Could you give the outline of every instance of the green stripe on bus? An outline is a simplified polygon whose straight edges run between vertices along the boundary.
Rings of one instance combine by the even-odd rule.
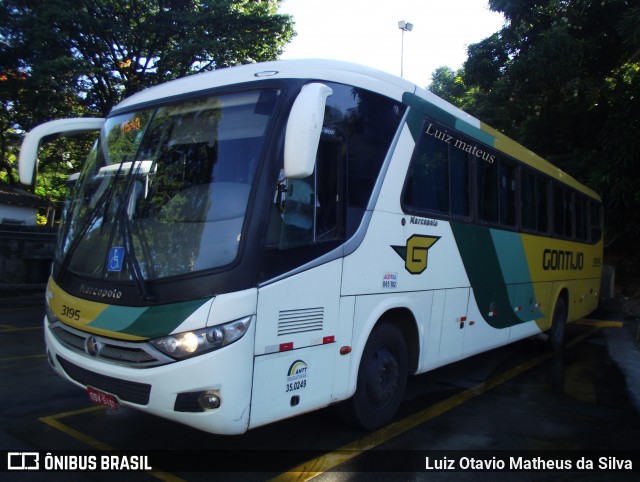
[[[513,310],[512,301],[515,297],[515,287],[507,286],[492,234],[490,229],[470,224],[451,223],[451,227],[480,312],[487,323],[494,328],[506,328],[523,322]]]
[[[495,138],[490,134],[458,118],[455,123],[455,128],[459,131],[478,141],[483,143],[491,147],[495,146]]]
[[[531,278],[524,248],[522,243],[520,234],[512,232],[492,229],[489,231],[496,251],[502,274],[505,284],[526,283],[530,282]]]
[[[521,235],[513,232],[491,229],[491,235],[504,281],[508,287],[511,308],[520,321],[524,322],[540,318],[544,316],[538,307],[531,276]]]
[[[106,309],[92,322],[87,326],[129,335],[151,338],[167,335],[173,331],[199,308],[210,299],[210,298],[149,307],[133,307],[111,306]]]
[[[97,328],[117,332],[125,332],[127,328],[135,322],[149,307],[134,307],[114,306],[112,305],[107,308],[93,321],[87,324],[93,328]]]
[[[416,111],[412,111],[408,117],[408,124],[413,137],[417,142],[424,120],[423,115],[427,115],[436,120],[452,128],[456,128],[456,123],[457,117],[450,113],[411,93],[404,93],[402,102],[409,106]]]
[[[173,331],[199,308],[209,300],[208,298],[172,304],[155,306],[151,307],[147,310],[131,325],[124,332],[131,335],[152,338],[167,335]]]
[[[430,116],[429,117],[463,133],[470,137],[491,147],[495,146],[495,138],[492,134],[461,119],[439,107],[411,93],[405,93],[403,97],[403,102],[414,109],[410,114],[408,120],[408,124],[414,140],[418,140],[424,121],[424,115]]]

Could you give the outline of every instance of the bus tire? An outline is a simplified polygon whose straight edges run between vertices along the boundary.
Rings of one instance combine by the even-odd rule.
[[[395,325],[383,322],[374,328],[365,347],[358,371],[356,392],[352,398],[346,401],[340,409],[339,413],[346,422],[368,430],[372,430],[382,427],[392,420],[403,398],[408,374],[408,358],[406,342],[402,333]]]
[[[567,318],[567,307],[564,297],[560,296],[556,302],[554,309],[551,328],[547,331],[548,337],[547,343],[550,349],[554,351],[559,351],[562,347],[565,335]]]

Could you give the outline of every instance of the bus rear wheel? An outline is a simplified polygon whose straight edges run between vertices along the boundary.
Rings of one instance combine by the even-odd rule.
[[[547,331],[548,337],[547,343],[550,349],[554,351],[559,351],[562,347],[565,335],[567,318],[567,308],[565,299],[563,297],[559,297],[557,301],[554,309],[551,328]]]
[[[373,330],[365,347],[358,371],[357,386],[354,396],[343,404],[340,410],[341,417],[350,423],[368,430],[373,430],[383,426],[392,420],[403,398],[408,374],[408,358],[406,342],[402,333],[397,327],[389,323],[382,323]]]

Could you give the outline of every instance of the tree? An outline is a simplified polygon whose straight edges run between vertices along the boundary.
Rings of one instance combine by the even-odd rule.
[[[3,44],[16,52],[11,60],[19,71],[28,72],[29,92],[37,94],[45,92],[48,96],[54,93],[57,109],[65,94],[80,98],[84,107],[103,115],[118,101],[144,88],[187,75],[241,63],[276,59],[294,34],[291,17],[276,13],[280,0],[11,0],[3,2],[3,16],[9,25],[2,33]]]
[[[431,92],[459,107],[464,108],[465,98],[469,89],[465,84],[463,77],[464,71],[460,68],[457,73],[447,66],[441,66],[434,71],[429,88]]]
[[[454,89],[454,98],[466,98],[465,109],[545,157],[601,193],[605,204],[609,240],[630,232],[640,237],[640,196],[637,186],[640,179],[640,27],[640,0],[490,0],[490,9],[504,13],[506,21],[502,30],[470,47],[461,77],[467,90],[466,96],[462,96]]]
[[[276,59],[294,34],[292,18],[277,13],[280,0],[5,0],[0,5],[0,168],[7,182],[16,182],[14,163],[17,143],[23,132],[42,122],[56,118],[86,115],[105,116],[114,105],[125,97],[150,86],[188,75],[242,63]],[[63,161],[58,155],[50,156],[44,151],[41,156],[41,172],[46,172],[49,163],[66,173],[68,160],[76,170],[79,160],[74,157]]]

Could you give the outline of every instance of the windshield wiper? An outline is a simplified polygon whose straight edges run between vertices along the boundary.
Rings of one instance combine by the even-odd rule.
[[[88,215],[86,223],[81,228],[79,233],[75,236],[63,258],[62,262],[59,268],[59,272],[63,280],[67,275],[69,265],[75,252],[78,248],[82,240],[91,226],[95,221],[99,212],[103,207],[108,208],[108,203],[115,188],[116,182],[125,161],[125,157],[123,157],[116,172],[109,185],[104,191]]]
[[[142,166],[140,161],[133,174],[135,162],[132,162],[118,208],[117,213],[117,222],[120,226],[125,252],[125,257],[128,261],[131,277],[138,292],[141,299],[145,301],[153,301],[156,297],[150,293],[147,282],[143,275],[142,270],[134,249],[130,220],[128,214],[128,205],[129,198],[132,194],[133,186]]]

